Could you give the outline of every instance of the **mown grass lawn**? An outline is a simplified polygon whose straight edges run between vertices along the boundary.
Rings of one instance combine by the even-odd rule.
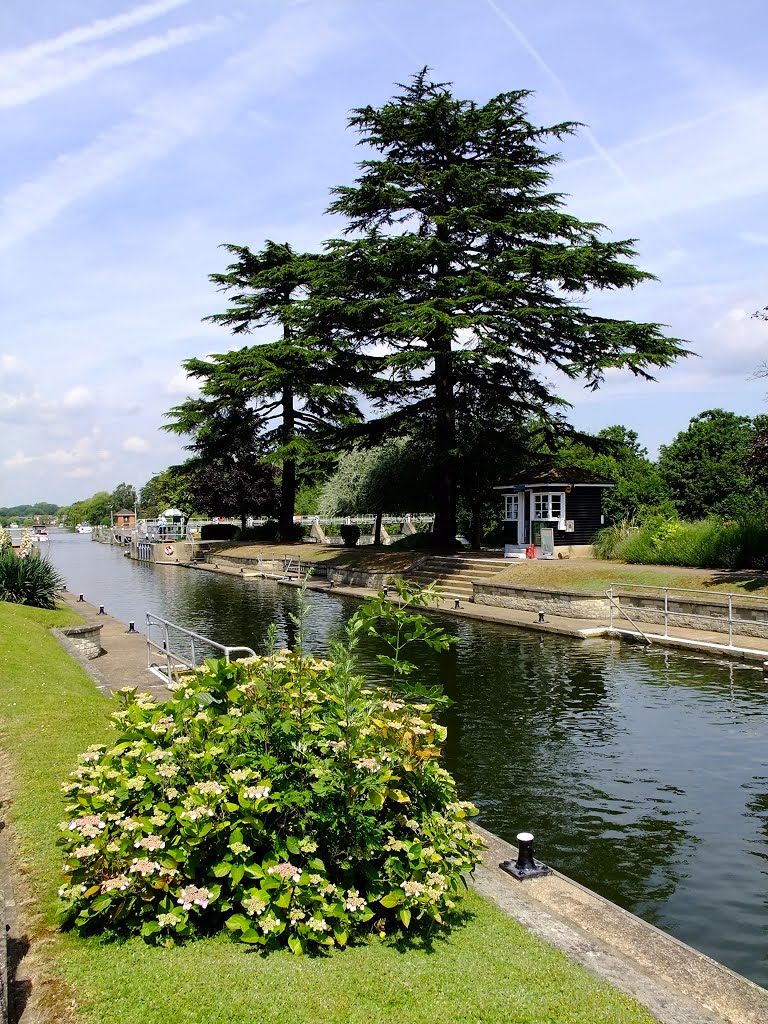
[[[705,594],[730,592],[744,596],[768,596],[768,573],[748,570],[710,570],[650,565],[637,565],[593,559],[581,559],[515,561],[509,564],[494,578],[496,582],[586,592],[605,592],[610,584],[620,584],[698,590]]]
[[[69,612],[46,612],[0,603],[0,738],[12,764],[15,783],[12,816],[27,888],[39,910],[30,930],[42,942],[37,955],[47,975],[48,1020],[62,1022],[69,1019],[67,992],[74,993],[74,1018],[94,1024],[435,1024],[650,1024],[652,1018],[633,1001],[613,991],[539,941],[472,892],[462,901],[466,924],[429,943],[402,944],[380,939],[322,957],[296,957],[286,953],[261,955],[222,936],[170,950],[152,948],[137,940],[113,944],[56,933],[54,920],[61,854],[55,843],[63,807],[58,787],[80,751],[104,738],[109,705],[77,663],[68,658],[48,629],[74,621]]]

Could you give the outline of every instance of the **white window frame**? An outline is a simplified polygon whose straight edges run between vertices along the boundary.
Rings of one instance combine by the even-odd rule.
[[[519,522],[521,517],[521,499],[523,496],[521,492],[511,494],[504,494],[505,505],[504,510],[504,520]],[[510,511],[511,506],[514,510],[515,514],[511,516]]]
[[[565,519],[566,512],[565,508],[566,504],[566,497],[565,492],[560,491],[558,492],[533,492],[533,497],[531,509],[531,521],[560,521]],[[553,511],[553,499],[558,499],[560,506],[559,511],[556,515]],[[544,506],[541,514],[537,513],[537,504],[541,499]]]

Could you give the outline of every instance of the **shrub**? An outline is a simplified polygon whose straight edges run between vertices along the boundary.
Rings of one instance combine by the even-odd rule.
[[[2,525],[0,525],[0,553],[12,549],[12,538]]]
[[[278,523],[273,520],[269,520],[264,523],[244,529],[246,530],[238,529],[233,538],[239,541],[252,541],[271,542],[275,540],[278,532]]]
[[[762,521],[750,520],[740,522],[724,521],[714,517],[692,522],[652,517],[642,527],[624,530],[622,526],[610,527],[600,532],[595,541],[595,552],[599,557],[619,559],[633,564],[652,564],[719,569],[760,569],[768,567],[768,524]]]
[[[344,546],[356,546],[361,535],[361,528],[356,524],[342,524],[340,527],[340,533],[342,537]]]
[[[233,540],[239,531],[239,527],[234,524],[224,523],[204,523],[200,529],[200,540]]]
[[[90,747],[64,787],[70,801],[62,828],[66,852],[63,921],[80,931],[140,932],[147,940],[169,945],[191,934],[225,928],[238,940],[270,948],[286,945],[296,954],[319,946],[343,946],[355,935],[444,924],[463,885],[463,873],[479,862],[478,842],[465,819],[475,808],[456,800],[454,780],[437,762],[446,731],[432,717],[441,695],[407,679],[412,667],[400,658],[405,645],[423,642],[439,650],[453,641],[412,609],[429,599],[399,583],[402,608],[378,596],[351,618],[346,645],[335,645],[333,662],[282,649],[245,662],[208,661],[202,671],[185,677],[164,705],[128,688],[117,695],[120,707],[111,717],[118,735],[116,745]],[[379,635],[394,652],[379,658],[393,673],[388,687],[371,687],[356,673],[352,654],[360,635]]]
[[[638,527],[633,520],[626,519],[621,522],[601,529],[595,536],[593,543],[593,549],[595,557],[608,560],[622,557],[621,552],[626,541],[638,531]]]
[[[12,547],[0,549],[0,600],[46,609],[55,609],[57,593],[66,587],[64,579],[50,562],[33,549],[25,557],[17,556]]]

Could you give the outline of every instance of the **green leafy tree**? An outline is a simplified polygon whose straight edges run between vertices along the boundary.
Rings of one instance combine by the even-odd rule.
[[[186,487],[192,507],[212,515],[238,516],[241,520],[241,528],[245,529],[247,516],[273,516],[277,510],[279,501],[279,491],[274,467],[249,458],[247,452],[240,458],[233,458],[232,452],[227,459],[192,459],[180,467],[186,477]]]
[[[614,481],[615,486],[603,493],[603,509],[607,522],[616,523],[626,520],[642,519],[652,512],[673,511],[669,488],[658,468],[648,459],[647,450],[641,446],[636,432],[621,425],[613,425],[599,431],[590,444],[583,440],[567,441],[557,447],[554,454],[559,465],[587,470]]]
[[[110,525],[110,509],[114,511],[111,496],[107,491],[98,491],[90,498],[74,503],[65,510],[65,521],[68,526],[72,527],[81,522],[87,522],[93,525]]]
[[[432,462],[437,476],[435,539],[441,546],[455,543],[458,461],[457,413],[469,393],[479,396],[477,409],[505,407],[518,415],[550,416],[565,404],[538,371],[546,366],[598,388],[608,367],[619,367],[651,380],[651,368],[667,366],[685,352],[678,340],[665,337],[656,324],[625,321],[589,313],[581,300],[587,290],[632,287],[653,277],[629,263],[636,253],[632,240],[604,241],[602,225],[578,220],[564,211],[562,196],[551,190],[551,167],[560,159],[549,147],[577,129],[573,122],[538,128],[526,118],[527,91],[503,92],[483,105],[455,98],[447,86],[430,81],[426,68],[384,106],[357,108],[350,121],[374,155],[360,164],[361,174],[354,185],[337,188],[330,212],[348,218],[347,238],[328,242],[328,256],[309,303],[313,335],[336,338],[350,348],[362,346],[379,370],[366,389],[380,415],[376,429],[399,433],[401,420],[415,413],[429,414],[434,423]]]
[[[160,472],[154,474],[141,489],[139,497],[140,512],[142,516],[149,519],[156,518],[166,509],[170,507],[178,508],[187,512],[205,511],[194,507],[190,493],[188,475],[181,466],[172,466]]]
[[[22,520],[29,520],[39,516],[44,522],[62,511],[61,507],[50,503],[40,502],[32,504],[25,504],[9,507],[0,507],[0,523],[8,525],[12,522],[18,522]]]
[[[137,493],[134,486],[126,483],[120,483],[115,489],[110,496],[114,511],[124,508],[131,510],[137,505]]]
[[[320,515],[329,516],[347,516],[376,512],[374,543],[380,544],[382,516],[384,512],[397,514],[431,509],[433,501],[430,474],[423,461],[423,451],[410,437],[390,440],[383,445],[369,449],[358,448],[340,456],[337,470],[324,486],[319,504]]]
[[[744,514],[756,503],[761,508],[765,504],[763,494],[750,476],[746,468],[756,434],[755,425],[750,418],[720,409],[704,411],[692,418],[687,429],[679,433],[670,444],[661,447],[658,468],[669,489],[682,518],[699,519],[713,513],[733,516]]]
[[[297,488],[303,479],[311,480],[312,472],[329,448],[334,431],[356,422],[361,417],[355,399],[350,392],[356,373],[356,360],[342,347],[325,344],[319,337],[309,337],[293,324],[294,303],[307,296],[320,257],[296,253],[289,245],[267,241],[263,249],[255,253],[245,246],[228,245],[224,247],[236,258],[223,274],[212,274],[210,279],[231,299],[230,309],[205,319],[229,327],[235,335],[249,334],[256,329],[278,327],[279,339],[213,356],[207,361],[191,359],[183,364],[189,374],[208,380],[235,380],[268,425],[264,437],[267,459],[281,466],[281,490],[279,530],[282,539],[292,539]]]

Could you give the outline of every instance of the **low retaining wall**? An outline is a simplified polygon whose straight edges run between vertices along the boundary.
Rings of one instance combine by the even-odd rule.
[[[104,652],[101,643],[101,624],[90,623],[82,626],[68,627],[61,630],[62,634],[67,640],[84,658],[91,660],[100,656]]]
[[[607,596],[601,593],[555,590],[550,590],[545,588],[488,581],[489,582],[473,582],[474,600],[475,605],[482,605],[532,611],[585,619],[594,619],[607,622],[610,606]]]
[[[390,582],[394,574],[389,572],[369,572],[358,570],[328,567],[328,580],[334,584],[379,590]]]
[[[310,570],[315,578],[326,578],[335,585],[376,589],[380,589],[391,581],[393,573],[380,571],[376,572],[340,567],[334,567],[322,562],[317,563],[309,560],[301,563],[301,575]],[[268,575],[281,576],[284,572],[284,559],[265,559],[227,554],[228,555],[211,555],[207,560],[222,565],[242,568],[254,572],[263,572]],[[291,575],[295,578],[295,563],[297,555]]]

